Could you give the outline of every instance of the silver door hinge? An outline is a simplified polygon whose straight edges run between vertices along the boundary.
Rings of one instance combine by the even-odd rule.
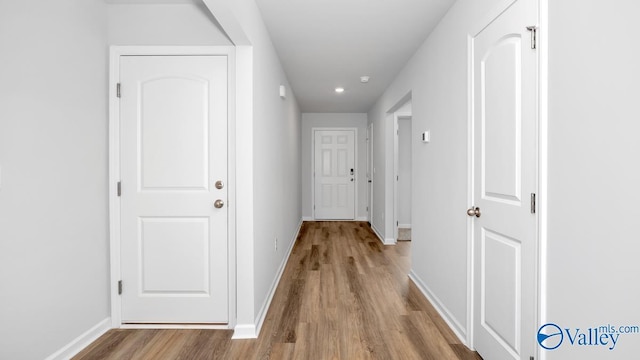
[[[121,183],[120,180],[117,184],[117,196],[119,196],[120,198],[121,194]]]
[[[536,195],[535,193],[531,193],[531,213],[534,214],[536,213]]]
[[[122,284],[122,280],[119,280],[118,283],[118,294],[121,295],[122,293],[123,286]]]
[[[527,29],[531,34],[531,49],[536,49],[537,47],[537,26],[528,26]]]
[[[534,360],[534,357],[532,356],[530,356],[530,360]]]
[[[116,96],[119,98],[121,98],[121,83],[117,83],[116,90]]]

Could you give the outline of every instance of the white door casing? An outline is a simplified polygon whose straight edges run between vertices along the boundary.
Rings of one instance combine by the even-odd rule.
[[[314,130],[314,218],[318,220],[355,220],[355,176],[356,172],[355,165],[355,130]]]
[[[229,322],[228,243],[228,216],[226,203],[220,209],[213,206],[216,200],[227,202],[227,176],[228,56],[121,56],[119,65],[121,89],[120,110],[120,173],[122,184],[120,211],[120,260],[123,289],[121,297],[121,323],[186,324],[225,324]],[[215,186],[218,180],[224,185],[220,189]]]
[[[532,213],[531,194],[537,192],[537,55],[531,44],[530,34],[526,27],[537,24],[537,6],[535,0],[518,0],[473,37],[471,51],[472,60],[473,141],[473,206],[479,208],[480,217],[471,216],[474,274],[473,289],[473,345],[483,358],[499,360],[508,359],[528,359],[536,354],[535,340],[537,301],[537,215]]]

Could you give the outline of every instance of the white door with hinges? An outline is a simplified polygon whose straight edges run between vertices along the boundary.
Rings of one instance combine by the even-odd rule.
[[[492,360],[527,359],[536,354],[537,272],[537,216],[531,202],[531,193],[536,193],[537,181],[537,53],[532,47],[533,38],[526,27],[537,24],[537,0],[518,0],[499,16],[491,21],[474,37],[471,55],[473,59],[473,153],[473,188],[474,202],[467,212],[471,219],[474,249],[474,314],[473,345],[483,358]]]
[[[122,323],[137,324],[223,324],[229,322],[228,297],[227,191],[227,56],[120,56],[120,97],[121,229]]]
[[[314,130],[314,137],[314,204],[314,217],[318,220],[355,220],[355,130]]]

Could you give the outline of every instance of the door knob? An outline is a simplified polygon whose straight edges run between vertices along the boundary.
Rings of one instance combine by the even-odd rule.
[[[217,182],[216,180],[215,187],[218,189],[222,189],[224,188],[224,184],[223,181],[219,180]]]
[[[467,215],[470,216],[474,216],[479,218],[481,216],[481,212],[479,207],[474,207],[476,208],[471,208],[467,210]]]
[[[215,208],[219,208],[218,209],[223,207],[224,206],[224,202],[221,200],[219,199],[214,202],[214,204]]]

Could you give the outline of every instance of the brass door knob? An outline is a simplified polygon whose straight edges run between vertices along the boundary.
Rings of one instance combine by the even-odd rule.
[[[221,200],[219,199],[214,202],[214,204],[215,208],[219,208],[218,209],[223,207],[224,206],[224,202]]]
[[[476,208],[471,208],[467,210],[467,215],[470,216],[474,216],[479,218],[481,215],[480,208],[478,207],[474,207]]]

